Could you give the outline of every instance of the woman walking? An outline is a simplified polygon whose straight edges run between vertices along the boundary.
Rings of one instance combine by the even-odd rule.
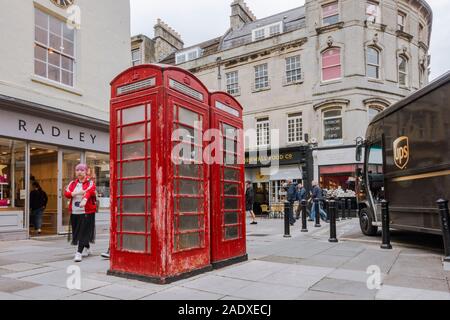
[[[70,215],[70,225],[72,229],[72,245],[77,246],[78,244],[78,249],[75,255],[74,262],[82,262],[82,257],[86,257],[90,255],[90,244],[95,243],[95,224],[96,202],[96,189],[95,182],[87,176],[88,167],[84,164],[79,164],[75,169],[77,178],[68,185],[65,191],[65,197],[70,199],[69,208],[68,208]]]

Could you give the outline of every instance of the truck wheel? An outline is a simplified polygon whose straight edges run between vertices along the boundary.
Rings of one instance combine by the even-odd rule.
[[[378,231],[378,227],[372,225],[373,220],[370,212],[367,208],[363,208],[360,212],[359,219],[360,217],[360,226],[362,231],[364,235],[371,236],[376,236]]]

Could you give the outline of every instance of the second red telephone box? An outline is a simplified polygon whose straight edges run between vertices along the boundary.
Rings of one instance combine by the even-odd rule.
[[[210,258],[209,210],[209,165],[202,161],[203,151],[206,146],[202,135],[209,127],[209,93],[206,88],[195,76],[177,67],[156,65],[142,65],[128,69],[112,81],[111,122],[111,184],[112,188],[111,227],[111,257],[109,274],[161,283],[166,283],[212,269]]]
[[[246,245],[245,202],[245,190],[244,154],[242,108],[238,101],[226,93],[218,92],[212,94],[210,99],[211,113],[211,122],[210,127],[217,130],[221,140],[219,153],[224,157],[211,166],[211,258],[214,268],[220,268],[235,263],[247,260]]]

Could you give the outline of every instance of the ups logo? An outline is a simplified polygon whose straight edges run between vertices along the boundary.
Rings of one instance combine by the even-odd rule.
[[[395,164],[399,169],[403,170],[407,165],[409,161],[410,156],[409,139],[408,137],[404,136],[395,140],[393,144],[394,156],[394,160]]]

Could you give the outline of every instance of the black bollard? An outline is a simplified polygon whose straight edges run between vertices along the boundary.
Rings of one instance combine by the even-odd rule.
[[[346,200],[344,199],[342,199],[340,200],[341,204],[341,213],[342,211],[341,218],[342,220],[346,220]]]
[[[352,219],[352,199],[350,198],[348,199],[347,200],[347,219]]]
[[[320,220],[321,219],[320,214],[320,204],[319,199],[314,199],[315,213],[316,213],[315,220],[315,226],[316,228],[320,228],[321,227]]]
[[[290,231],[290,218],[289,220],[290,214],[290,202],[285,202],[284,205],[284,217],[285,231],[284,238],[291,238]]]
[[[381,201],[382,207],[382,243],[381,248],[384,249],[388,249],[388,250],[392,249],[392,246],[390,242],[390,223],[389,206],[389,202],[385,200]]]
[[[307,215],[308,217],[307,210],[307,202],[306,200],[302,200],[301,202],[302,218],[302,228],[301,232],[308,232],[307,221]]]
[[[444,261],[446,262],[450,262],[450,225],[449,227],[450,219],[448,204],[450,202],[445,200],[441,199],[436,202],[437,203],[439,207],[439,211],[441,220],[441,226],[444,245],[445,254]]]
[[[333,200],[332,199],[329,203],[329,211],[328,211],[330,218],[330,235],[329,242],[332,243],[337,243],[338,241],[337,237],[336,222],[336,217],[337,213],[336,202]]]

